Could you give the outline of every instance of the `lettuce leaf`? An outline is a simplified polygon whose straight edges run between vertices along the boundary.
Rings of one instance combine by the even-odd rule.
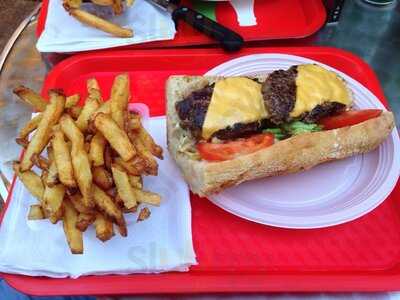
[[[295,121],[293,122],[284,124],[280,127],[274,128],[269,128],[262,131],[265,133],[270,133],[274,134],[275,138],[278,140],[282,140],[294,135],[296,135],[309,132],[314,132],[321,131],[322,129],[323,128],[319,125],[314,123],[309,124],[301,121]]]

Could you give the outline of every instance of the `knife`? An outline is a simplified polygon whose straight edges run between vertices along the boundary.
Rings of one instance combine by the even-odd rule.
[[[171,13],[172,18],[176,25],[179,20],[183,20],[197,30],[204,33],[210,37],[216,40],[221,44],[222,48],[228,51],[236,51],[242,48],[244,41],[240,35],[233,31],[214,21],[202,14],[186,6],[180,5],[178,0],[145,0],[148,2],[165,11]]]

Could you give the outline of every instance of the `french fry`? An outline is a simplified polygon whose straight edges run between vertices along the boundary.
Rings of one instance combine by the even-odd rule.
[[[113,183],[113,179],[111,175],[105,168],[101,167],[94,167],[92,171],[93,177],[94,182],[100,187],[104,190],[108,190],[108,189],[112,188],[114,181]]]
[[[126,237],[128,234],[128,232],[126,224],[125,219],[124,219],[123,223],[119,224],[117,224],[117,227],[119,232],[122,237]]]
[[[13,167],[14,171],[18,177],[32,195],[40,201],[42,200],[44,192],[44,187],[40,177],[32,171],[28,171],[22,172],[20,170],[20,166],[17,162],[13,162]]]
[[[99,113],[110,114],[111,114],[111,101],[106,101],[108,102],[103,102],[100,106],[95,112],[92,116],[92,117],[93,122],[95,118]]]
[[[126,112],[129,101],[129,78],[128,74],[120,74],[115,77],[111,91],[110,102],[111,100],[111,116],[112,118],[122,130],[124,127],[124,112]]]
[[[69,115],[64,114],[60,120],[61,129],[67,137],[72,143],[71,155],[74,174],[76,180],[80,191],[83,196],[83,202],[85,206],[90,207],[94,206],[93,198],[92,185],[92,176],[88,154],[86,152],[84,148],[84,138],[82,133]]]
[[[90,149],[89,156],[90,160],[92,163],[92,165],[96,167],[104,165],[104,155],[105,147],[107,142],[103,135],[99,132],[97,132],[92,139],[90,143]]]
[[[129,181],[132,187],[139,189],[141,189],[143,188],[143,184],[142,177],[140,176],[128,175],[129,177]]]
[[[59,180],[67,187],[76,187],[77,185],[75,180],[73,171],[72,160],[69,147],[65,140],[63,131],[59,129],[54,132],[53,135],[52,143],[54,154],[54,159],[57,167]]]
[[[128,7],[133,5],[134,1],[135,0],[126,0],[126,4]]]
[[[34,154],[40,154],[44,148],[48,143],[51,137],[52,128],[58,121],[63,111],[65,102],[65,96],[54,90],[53,90],[49,92],[50,96],[50,102],[43,113],[43,116],[31,141],[28,146],[24,155],[21,162],[21,171],[26,171],[30,169],[33,164],[31,159]]]
[[[48,170],[49,168],[50,163],[49,162],[47,159],[37,154],[34,154],[31,159],[31,160],[35,166],[36,166],[42,170]]]
[[[37,128],[43,116],[41,112],[40,114],[38,114],[29,121],[28,122],[20,131],[18,135],[18,139],[26,139],[29,135],[32,132]]]
[[[79,213],[77,220],[76,227],[78,229],[82,232],[86,231],[86,230],[89,226],[91,224],[95,221],[96,217],[95,214],[89,213]]]
[[[143,207],[139,213],[137,220],[137,222],[139,222],[144,220],[150,217],[151,212],[150,211],[147,207]]]
[[[76,122],[77,127],[83,132],[87,131],[88,124],[92,114],[97,110],[100,105],[99,104],[98,99],[97,99],[93,97],[88,97],[82,110]]]
[[[63,0],[63,4],[67,5],[74,8],[80,8],[82,3],[82,0]]]
[[[138,130],[142,127],[141,123],[141,119],[140,115],[133,113],[129,113],[128,122],[128,129],[130,130],[134,130],[134,131]]]
[[[121,157],[124,161],[128,161],[134,157],[136,153],[135,148],[129,140],[128,136],[117,124],[110,116],[103,113],[98,113],[94,121],[96,128],[100,131],[110,144],[113,148]]]
[[[45,219],[45,216],[42,210],[41,205],[35,204],[37,205],[31,205],[29,211],[28,216],[28,220],[36,220]]]
[[[138,176],[144,173],[146,166],[146,162],[140,157],[136,156],[131,160],[127,162],[122,159],[123,158],[118,157],[114,158],[114,162],[119,165],[123,167],[130,175]]]
[[[13,91],[17,96],[25,102],[32,106],[35,110],[41,112],[45,110],[47,105],[47,102],[38,94],[32,90],[28,88],[21,85],[21,86],[16,87]]]
[[[121,167],[116,164],[112,165],[112,173],[119,197],[123,200],[124,204],[125,207],[129,209],[137,205],[136,196],[133,189],[133,188],[130,183],[128,174]]]
[[[72,254],[83,254],[83,241],[82,232],[76,228],[76,224],[78,219],[78,213],[68,199],[66,198],[63,203],[64,212],[63,219],[63,226],[66,238]]]
[[[97,5],[106,6],[112,6],[113,4],[113,0],[92,0],[92,4],[93,3]]]
[[[144,203],[156,206],[159,206],[161,202],[161,198],[160,195],[157,194],[152,192],[146,191],[140,189],[134,188],[134,191],[137,201],[141,203]]]
[[[105,216],[101,213],[97,212],[96,214],[96,218],[94,224],[96,233],[96,237],[100,240],[104,242],[112,238],[114,234],[113,225],[113,223]]]
[[[66,109],[67,114],[68,114],[75,120],[77,120],[79,117],[82,111],[82,107],[77,106],[73,106],[73,107]]]
[[[66,97],[65,108],[68,109],[76,106],[78,103],[80,99],[80,95],[79,94],[76,94]]]
[[[26,138],[16,138],[15,140],[17,144],[21,146],[25,149],[27,148],[29,144],[29,140]]]
[[[137,136],[145,147],[146,148],[155,156],[159,158],[159,159],[163,159],[163,150],[160,146],[155,143],[153,138],[151,136],[142,125],[139,129],[137,135]]]
[[[138,155],[142,158],[145,163],[145,168],[146,174],[151,175],[157,176],[158,172],[158,164],[157,162],[150,151],[145,147],[140,139],[135,136],[134,138],[131,138],[131,140],[134,145]]]
[[[127,38],[133,36],[133,31],[128,28],[124,28],[120,26],[105,20],[87,12],[77,8],[74,8],[64,4],[64,8],[67,10],[69,14],[79,21],[85,24],[111,34],[118,37]]]
[[[51,187],[59,183],[58,171],[57,168],[54,156],[54,152],[52,147],[48,147],[47,150],[49,161],[49,168],[47,173],[43,173],[46,175],[45,178],[45,184],[50,187]]]
[[[65,189],[64,185],[60,184],[58,184],[52,187],[50,187],[46,186],[45,189],[42,202],[41,202],[43,210],[44,210],[46,215],[51,216],[55,215],[60,214],[60,212],[64,197],[65,193]]]
[[[105,168],[109,171],[111,171],[112,159],[112,148],[108,145],[106,145],[104,153],[104,164]],[[121,160],[123,161],[122,158]]]
[[[81,194],[79,193],[75,193],[71,195],[68,195],[68,197],[70,201],[76,210],[80,213],[88,214],[93,213],[93,209],[91,208],[89,208],[83,204],[83,198]]]
[[[123,10],[122,1],[120,0],[113,0],[113,3],[112,8],[115,15],[121,15]]]
[[[121,210],[114,202],[102,189],[95,185],[93,185],[93,192],[95,202],[97,207],[109,217],[113,220],[118,224],[124,224],[124,222],[123,215]]]

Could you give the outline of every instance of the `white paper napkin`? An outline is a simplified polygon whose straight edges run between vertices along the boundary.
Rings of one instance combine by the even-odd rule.
[[[62,6],[62,0],[49,0],[48,12],[45,27],[37,43],[37,49],[41,52],[70,52],[100,49],[135,44],[152,41],[173,39],[175,34],[175,26],[170,14],[155,7],[144,0],[135,0],[132,7],[125,8],[124,12],[119,16],[113,16],[110,7],[95,6],[89,2],[82,5],[83,9],[91,12],[95,11],[98,15],[103,17],[122,26],[132,28],[135,35],[131,38],[118,38],[81,23],[69,15]]]
[[[96,238],[94,229],[91,225],[84,234],[84,255],[71,255],[63,232],[62,221],[55,225],[46,220],[39,220],[27,221],[27,215],[30,205],[37,202],[23,186],[19,180],[15,185],[12,199],[0,228],[0,272],[22,274],[34,276],[65,277],[69,276],[75,278],[82,275],[101,274],[154,273],[169,271],[187,271],[190,265],[196,264],[196,260],[192,242],[191,223],[191,210],[188,188],[166,149],[166,130],[165,117],[148,119],[144,124],[159,145],[164,148],[164,160],[159,161],[159,173],[157,177],[147,175],[144,179],[144,188],[159,193],[162,197],[162,204],[158,207],[149,207],[151,211],[150,219],[137,223],[137,214],[125,214],[128,227],[128,237],[121,237],[118,233],[110,240],[104,243]]]

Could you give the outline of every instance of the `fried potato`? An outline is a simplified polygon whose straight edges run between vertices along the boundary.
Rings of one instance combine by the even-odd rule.
[[[118,165],[113,163],[112,167],[112,171],[113,177],[117,190],[119,197],[123,200],[124,204],[125,207],[129,209],[137,205],[136,196],[133,189],[133,188],[130,183],[128,174]]]
[[[41,112],[40,114],[38,114],[29,121],[25,125],[20,131],[18,135],[18,139],[26,139],[32,131],[33,132],[37,128],[43,116]]]
[[[65,108],[68,109],[76,106],[78,103],[80,99],[80,95],[79,94],[76,94],[66,97]]]
[[[112,188],[114,181],[113,183],[113,178],[112,176],[105,168],[101,167],[94,167],[92,171],[93,177],[94,182],[100,187],[104,190],[108,190],[108,189]]]
[[[128,161],[134,157],[136,153],[135,148],[129,140],[127,135],[117,124],[110,116],[103,113],[99,113],[96,117],[94,121],[96,128],[100,131],[110,144],[113,148],[121,157],[124,161]]]
[[[126,4],[128,7],[133,5],[134,1],[135,0],[126,0]]]
[[[112,8],[115,15],[121,15],[123,10],[122,0],[113,0],[113,3]]]
[[[138,130],[142,127],[141,122],[141,118],[139,114],[133,113],[129,113],[128,116],[128,130],[132,130],[134,131]]]
[[[114,234],[113,225],[113,223],[105,216],[101,213],[97,212],[96,214],[96,218],[94,224],[96,233],[96,237],[100,240],[104,242],[112,238]]]
[[[48,170],[49,168],[50,163],[49,162],[47,159],[37,154],[34,154],[31,159],[31,160],[35,166],[36,166],[42,170]]]
[[[76,227],[78,229],[83,232],[94,222],[96,218],[95,214],[91,213],[79,213],[77,220]]]
[[[136,136],[134,136],[131,140],[135,147],[137,151],[138,156],[142,158],[145,163],[145,168],[146,174],[151,175],[157,176],[158,172],[158,164],[157,162],[150,151],[145,147],[140,139]]]
[[[138,131],[137,136],[145,147],[146,148],[155,156],[159,158],[159,159],[163,159],[163,150],[160,146],[155,143],[153,138],[151,136],[141,124],[140,127]]]
[[[122,237],[126,237],[128,234],[128,232],[125,220],[123,214],[122,216],[124,220],[121,224],[117,224],[117,227],[118,231]]]
[[[79,193],[75,193],[71,195],[68,195],[68,197],[70,201],[76,210],[80,213],[89,214],[94,212],[93,208],[90,208],[84,205],[82,195]]]
[[[83,132],[87,131],[88,124],[92,114],[97,110],[100,105],[97,99],[89,96],[86,101],[84,106],[76,122],[77,127]]]
[[[69,14],[79,21],[85,24],[111,34],[118,37],[127,38],[133,36],[133,31],[128,28],[124,28],[120,26],[105,20],[87,12],[77,8],[74,8],[68,5],[64,4],[64,8],[68,11]]]
[[[92,120],[94,120],[96,116],[100,113],[109,114],[111,114],[111,101],[106,101],[108,102],[103,102],[100,106],[95,112],[92,116]]]
[[[13,162],[13,167],[14,171],[18,177],[31,194],[40,201],[42,200],[44,192],[44,187],[40,177],[35,173],[33,171],[29,171],[21,172],[20,170],[20,166],[17,162]]]
[[[144,173],[146,166],[146,162],[141,158],[137,156],[131,160],[126,162],[122,158],[118,157],[115,158],[114,161],[117,164],[121,166],[131,175],[138,176]]]
[[[138,216],[137,221],[138,222],[142,221],[150,217],[151,212],[150,211],[147,207],[143,207],[145,208],[142,208]]]
[[[83,202],[85,206],[90,207],[94,206],[93,198],[92,183],[92,175],[90,165],[89,157],[84,148],[84,138],[82,133],[76,125],[70,116],[64,114],[60,120],[61,129],[67,137],[72,143],[71,155],[74,174],[76,180],[80,191],[83,197]]]
[[[73,8],[80,8],[81,4],[82,4],[82,0],[63,0],[63,4],[67,5]]]
[[[52,144],[54,152],[54,159],[57,167],[59,180],[67,187],[76,187],[77,185],[75,180],[73,171],[72,160],[70,150],[66,141],[65,142],[64,134],[62,130],[56,130],[53,134]]]
[[[13,91],[17,96],[25,102],[32,106],[35,110],[41,112],[45,110],[48,103],[38,94],[32,90],[28,88],[21,85],[21,86],[16,87]]]
[[[142,189],[143,187],[142,177],[140,176],[129,175],[129,181],[132,187],[139,189]]]
[[[92,2],[93,3],[97,5],[106,6],[112,6],[114,1],[112,0],[91,0]]]
[[[66,109],[66,113],[71,116],[74,120],[78,119],[82,111],[82,107],[77,106],[73,106],[73,107]]]
[[[108,145],[106,145],[104,153],[104,164],[105,168],[109,171],[111,171],[112,159],[113,161],[112,154],[112,148]],[[121,160],[123,161],[122,158]]]
[[[29,140],[26,138],[16,138],[15,140],[17,144],[21,146],[25,149],[27,148],[29,144]]]
[[[92,139],[90,143],[90,149],[89,156],[90,160],[92,163],[92,165],[96,167],[105,165],[104,164],[104,155],[105,147],[107,142],[103,135],[99,132],[97,132]]]
[[[28,216],[28,220],[37,220],[44,219],[46,218],[42,210],[41,205],[35,204],[37,205],[31,205],[29,211]]]
[[[124,224],[124,221],[121,209],[117,206],[114,202],[102,189],[95,185],[93,185],[93,192],[95,202],[97,207],[109,217],[113,220],[118,224]]]
[[[134,192],[137,200],[138,201],[141,203],[144,203],[156,206],[159,206],[161,202],[161,196],[157,194],[152,192],[146,191],[140,189],[134,188]]]
[[[124,128],[124,114],[127,110],[128,105],[129,101],[129,78],[128,74],[120,74],[115,77],[111,91],[110,101],[111,103],[111,115],[112,119],[116,122],[118,126],[122,129]]]
[[[49,92],[50,96],[50,102],[43,113],[43,116],[33,137],[27,148],[20,165],[22,172],[30,169],[33,164],[31,159],[34,154],[40,154],[51,138],[52,126],[57,123],[63,111],[64,107],[65,99],[64,95],[60,94],[57,91],[53,90]]]
[[[76,224],[78,219],[78,213],[70,202],[68,198],[66,198],[63,203],[64,212],[63,219],[63,226],[66,238],[72,254],[83,254],[83,239],[82,232],[76,228]]]
[[[60,214],[60,212],[64,197],[65,193],[65,189],[64,185],[60,184],[54,185],[56,186],[50,187],[46,186],[45,189],[42,202],[41,202],[43,210],[44,210],[46,215],[51,216],[55,215]]]
[[[49,146],[47,149],[48,156],[49,160],[49,168],[47,174],[45,172],[45,185],[52,187],[53,186],[59,183],[58,172],[54,156],[54,152],[52,147]]]

